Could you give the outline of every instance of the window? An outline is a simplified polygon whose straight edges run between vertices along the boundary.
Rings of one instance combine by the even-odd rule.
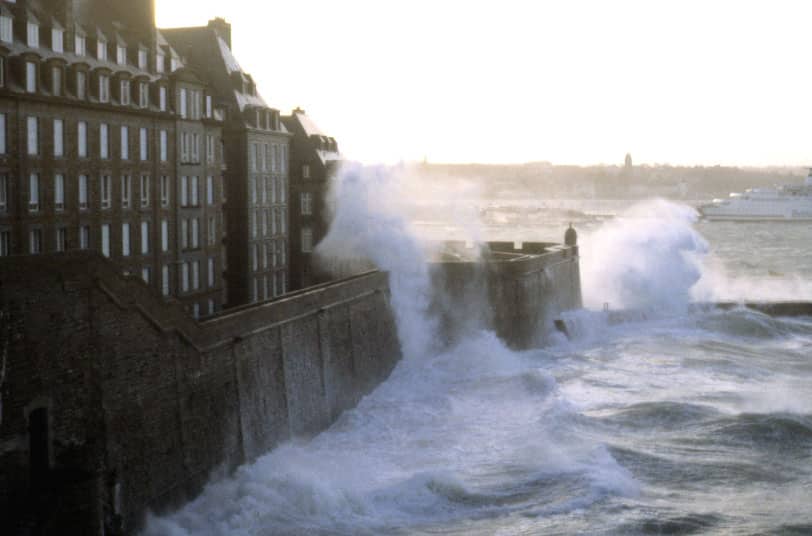
[[[130,247],[130,224],[125,221],[122,225],[122,256],[130,256],[131,252]]]
[[[143,267],[141,273],[142,280],[147,284],[149,284],[151,280],[151,268],[149,267]]]
[[[97,52],[96,57],[101,61],[107,61],[107,42],[103,39],[97,39]]]
[[[170,191],[169,176],[162,176],[160,179],[161,203],[161,207],[168,207],[170,198]]]
[[[252,238],[257,238],[258,234],[258,226],[259,212],[254,210],[251,214],[251,221],[252,235],[251,233]]]
[[[130,105],[130,84],[129,80],[121,80],[120,83],[120,93],[119,91],[120,103],[122,105]]]
[[[108,103],[110,99],[110,81],[108,76],[101,74],[98,78],[98,91],[99,101],[103,103]]]
[[[145,221],[141,223],[141,254],[145,255],[149,253],[149,223]]]
[[[139,82],[139,106],[142,108],[147,108],[149,105],[149,86],[147,82]]]
[[[170,273],[168,265],[163,265],[161,271],[162,294],[167,297],[170,293]]]
[[[109,209],[111,206],[111,177],[107,175],[100,177],[101,203],[101,209]]]
[[[207,118],[211,118],[212,116],[212,99],[211,95],[206,95],[205,100],[205,114]]]
[[[129,137],[128,135],[129,131],[127,126],[121,126],[120,131],[120,138],[121,160],[129,160]]]
[[[200,315],[200,304],[198,303],[193,303],[192,310],[192,315],[194,319],[199,319]]]
[[[263,210],[261,211],[262,219],[262,226],[261,224],[262,232],[262,237],[267,236],[268,230],[268,212],[267,210]]]
[[[29,235],[29,254],[38,254],[42,252],[42,229],[31,229]]]
[[[261,245],[261,259],[262,269],[264,270],[268,268],[268,243],[264,242]]]
[[[198,249],[200,245],[199,236],[199,219],[193,218],[191,221],[191,249]]]
[[[310,177],[310,169],[309,165],[305,164],[302,167],[302,178],[305,179],[309,179]]]
[[[187,219],[183,219],[181,222],[181,228],[180,237],[181,249],[188,249],[189,245],[189,235],[188,237],[189,229],[189,224]]]
[[[182,207],[188,206],[188,176],[181,176],[181,182],[180,203]]]
[[[159,135],[160,141],[160,159],[162,162],[166,162],[168,157],[167,141],[168,139],[166,130],[161,130]]]
[[[106,124],[100,124],[100,158],[105,159],[109,159],[109,126]]]
[[[143,174],[140,179],[140,204],[143,209],[149,206],[150,196],[150,183],[149,176]]]
[[[181,118],[186,119],[187,117],[187,91],[185,88],[181,88],[179,92],[178,108],[179,112]]]
[[[30,116],[27,119],[27,149],[28,155],[39,155],[38,146],[38,118]],[[3,122],[5,122],[5,116],[3,116]],[[3,130],[5,134],[5,127]]]
[[[169,252],[169,233],[168,220],[164,219],[161,222],[161,252]]]
[[[13,39],[12,18],[4,15],[0,17],[0,40],[7,43],[12,43]]]
[[[142,70],[147,70],[147,59],[148,57],[147,50],[141,47],[138,52],[138,68]]]
[[[263,167],[264,170],[269,170],[272,165],[270,146],[268,144],[264,144]]]
[[[285,208],[281,208],[280,211],[280,233],[282,234],[286,234],[287,232],[287,221],[286,212],[287,212]]]
[[[181,162],[185,163],[189,161],[189,134],[185,132],[181,132]]]
[[[0,232],[0,257],[5,256],[9,256],[11,248],[11,232],[4,230]]]
[[[208,245],[212,246],[216,245],[216,218],[212,216],[208,220],[208,232],[207,230]]]
[[[253,271],[257,271],[259,268],[259,248],[257,242],[252,245],[252,253],[251,257],[252,267]]]
[[[79,243],[80,249],[85,250],[89,248],[90,240],[90,226],[79,226]]]
[[[37,86],[37,65],[33,62],[26,62],[26,90],[28,93],[32,93],[36,92]]]
[[[139,133],[139,143],[140,151],[139,149],[140,156],[140,160],[144,161],[148,160],[148,132],[146,128],[140,128]]]
[[[56,157],[62,157],[64,154],[64,125],[63,120],[59,119],[54,119],[53,126],[53,155]]]
[[[308,192],[302,192],[300,199],[300,209],[302,215],[312,215],[312,193]]]
[[[87,88],[86,79],[86,74],[78,70],[75,75],[76,77],[76,97],[82,100],[86,99],[86,86]]]
[[[191,157],[191,161],[195,163],[199,163],[201,161],[200,156],[200,136],[196,133],[192,133]]]
[[[88,175],[79,175],[78,194],[78,202],[80,210],[86,210],[88,207]]]
[[[52,68],[51,73],[51,89],[53,96],[62,96],[62,68],[57,66]]]
[[[29,203],[28,207],[30,212],[38,212],[40,208],[39,185],[39,174],[32,173],[29,177]]]
[[[308,253],[312,252],[313,246],[312,242],[313,238],[312,233],[312,229],[308,227],[303,227],[301,230],[301,251],[304,253]]]
[[[165,55],[161,53],[157,53],[156,56],[156,72],[159,73],[163,73],[165,69]]]
[[[189,263],[181,263],[181,292],[189,292]]]
[[[255,206],[258,202],[258,198],[257,191],[258,190],[257,185],[258,178],[254,176],[250,177],[250,182],[249,186],[251,191],[251,204]]]
[[[199,191],[198,187],[199,181],[197,176],[192,176],[190,184],[190,200],[192,206],[199,206]]]
[[[101,250],[102,254],[106,257],[110,257],[110,224],[101,224]]]
[[[208,299],[207,303],[208,311],[208,315],[213,315],[215,311],[215,303],[213,299]]]
[[[27,46],[34,48],[39,48],[39,24],[32,22],[27,22]]]
[[[213,176],[209,175],[206,179],[206,201],[208,205],[214,205],[214,180]]]
[[[66,251],[67,245],[67,228],[63,227],[56,228],[55,244],[55,248],[57,252],[62,252]]]
[[[266,176],[264,180],[265,184],[263,190],[263,203],[267,202],[267,200],[272,199],[273,194],[272,193],[272,179],[270,176]]]
[[[270,166],[272,171],[276,172],[278,163],[278,151],[276,145],[271,145],[270,162]]]
[[[164,86],[159,86],[159,111],[166,111],[167,107],[167,88]]]
[[[86,37],[80,33],[76,33],[74,41],[74,50],[76,55],[82,56],[86,56],[87,54]]]
[[[56,174],[54,177],[54,207],[56,211],[63,211],[65,207],[65,183],[63,174]]]
[[[6,135],[6,114],[0,112],[0,154],[6,154],[7,150]]]
[[[4,174],[0,174],[0,213],[5,213],[8,209],[8,176]]]
[[[83,121],[79,121],[77,124],[77,147],[78,157],[85,158],[88,156],[87,131],[87,123]],[[106,125],[102,125],[101,139],[101,143],[104,143],[106,129]]]
[[[130,203],[131,199],[131,177],[127,175],[121,177],[121,193],[122,209],[129,209],[131,205]]]
[[[116,60],[119,65],[126,65],[127,59],[126,47],[121,45],[117,45],[116,50]]]
[[[51,35],[51,40],[52,50],[60,53],[64,52],[64,30],[57,28],[52,28]]]
[[[253,145],[253,149],[251,152],[251,171],[257,171],[258,165],[259,156],[260,148],[259,144],[255,143]]]
[[[207,135],[206,156],[206,160],[208,164],[213,164],[215,160],[215,139],[213,135]]]
[[[207,275],[209,288],[213,288],[215,285],[215,260],[212,256],[208,260]]]

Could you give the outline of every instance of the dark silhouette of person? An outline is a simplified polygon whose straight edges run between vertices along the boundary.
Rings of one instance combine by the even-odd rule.
[[[564,241],[565,245],[569,246],[573,246],[577,245],[577,234],[576,230],[572,227],[572,223],[570,223],[568,228],[565,232]]]

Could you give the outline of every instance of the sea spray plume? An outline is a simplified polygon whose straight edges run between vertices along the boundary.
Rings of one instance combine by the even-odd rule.
[[[436,339],[436,323],[429,311],[431,300],[431,280],[426,260],[427,246],[419,241],[405,214],[405,203],[398,195],[401,190],[397,169],[380,166],[364,166],[353,163],[344,165],[333,181],[331,195],[334,212],[328,234],[317,247],[317,254],[322,265],[340,273],[347,273],[371,265],[389,273],[392,305],[396,316],[399,337],[404,354],[407,358],[428,355]]]
[[[635,205],[594,232],[582,237],[581,257],[585,304],[591,308],[600,308],[607,302],[611,308],[629,308],[651,310],[671,310],[685,308],[691,299],[691,289],[701,278],[701,259],[708,251],[707,241],[692,227],[698,216],[695,210],[690,207],[663,200],[658,199],[645,201]]]

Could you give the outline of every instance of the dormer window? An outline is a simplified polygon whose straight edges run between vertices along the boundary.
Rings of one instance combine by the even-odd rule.
[[[129,80],[120,80],[120,105],[130,105],[130,85]]]
[[[52,50],[60,53],[64,52],[64,30],[57,28],[52,28],[51,35],[51,42]]]
[[[156,54],[156,72],[160,73],[164,73],[165,63],[165,55],[160,52]]]
[[[177,57],[172,56],[170,60],[170,72],[172,72],[176,71],[179,67],[179,61]]]
[[[37,66],[34,62],[28,61],[26,64],[26,91],[29,93],[35,93],[37,89]]]
[[[146,49],[140,48],[138,52],[138,68],[142,70],[147,70],[147,66],[148,56]]]
[[[82,56],[86,56],[87,54],[86,37],[83,35],[78,33],[75,35],[74,46],[74,51],[76,55]]]
[[[103,38],[99,38],[97,42],[97,59],[101,61],[107,61],[107,43]]]
[[[147,108],[149,105],[149,86],[147,82],[139,82],[139,106],[142,108]]]
[[[98,94],[100,102],[105,103],[109,102],[110,98],[110,81],[109,76],[102,74],[98,76]]]
[[[127,56],[126,47],[121,45],[117,45],[116,49],[117,57],[116,57],[118,65],[127,65]]]
[[[159,111],[167,111],[167,88],[164,86],[159,86]]]
[[[34,48],[39,48],[39,25],[35,22],[27,22],[27,46]]]
[[[0,18],[0,40],[7,43],[12,43],[13,39],[13,34],[12,19],[10,16],[2,15]]]
[[[205,100],[205,111],[207,119],[212,117],[212,99],[211,95],[206,95]]]

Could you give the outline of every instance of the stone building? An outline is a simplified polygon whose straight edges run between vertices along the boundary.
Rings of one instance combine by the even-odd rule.
[[[96,249],[113,261],[125,272],[140,275],[145,283],[166,296],[180,300],[194,316],[213,313],[224,304],[224,268],[222,196],[222,112],[213,103],[211,89],[181,59],[179,55],[154,27],[154,3],[150,0],[22,0],[0,2],[0,255],[58,253],[72,249]]]
[[[279,111],[268,106],[260,95],[252,77],[243,71],[231,51],[231,27],[222,19],[214,19],[203,27],[164,29],[161,33],[214,90],[217,105],[226,109],[223,133],[226,168],[226,202],[228,270],[227,275],[229,305],[237,305],[265,300],[281,295],[289,290],[288,271],[288,172],[289,150],[291,136],[280,119]]]
[[[284,125],[293,136],[291,143],[290,182],[291,215],[290,222],[290,280],[292,289],[304,288],[327,280],[330,276],[319,272],[319,268],[313,261],[313,249],[326,235],[329,224],[329,211],[326,205],[326,198],[330,177],[336,172],[341,160],[336,140],[323,134],[311,119],[302,109],[297,108],[289,115],[282,118]]]

